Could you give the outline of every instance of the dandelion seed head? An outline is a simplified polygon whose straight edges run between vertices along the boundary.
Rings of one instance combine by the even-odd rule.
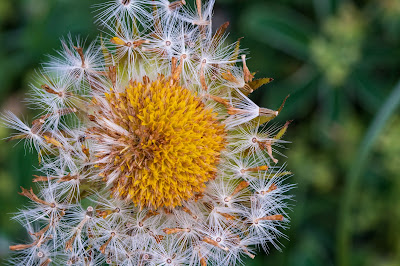
[[[280,249],[283,232],[288,226],[292,185],[286,182],[291,173],[278,165],[278,158],[285,158],[280,150],[287,142],[282,140],[290,122],[281,126],[270,126],[271,121],[282,111],[284,101],[278,110],[260,107],[250,99],[249,93],[270,82],[271,78],[254,79],[254,73],[249,70],[244,49],[240,48],[240,40],[231,43],[226,32],[230,23],[224,23],[215,31],[211,30],[214,0],[196,0],[190,5],[184,0],[112,0],[96,5],[97,21],[102,27],[101,37],[91,43],[69,36],[61,41],[61,49],[45,63],[39,71],[37,82],[32,83],[29,105],[41,113],[30,123],[25,123],[8,111],[3,117],[3,123],[15,132],[8,140],[25,141],[26,149],[37,151],[40,165],[37,170],[42,174],[32,177],[37,189],[21,189],[20,194],[28,198],[31,203],[14,216],[29,233],[28,243],[9,246],[17,255],[10,260],[10,264],[41,265],[185,265],[229,265],[242,264],[245,256],[253,259],[259,246],[268,252],[270,245]]]

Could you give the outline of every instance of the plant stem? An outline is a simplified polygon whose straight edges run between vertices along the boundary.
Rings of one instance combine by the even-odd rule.
[[[352,230],[351,224],[352,218],[352,211],[354,199],[357,194],[360,177],[364,169],[365,163],[367,162],[368,156],[374,144],[390,117],[396,109],[400,102],[400,80],[398,82],[374,118],[357,152],[357,157],[354,162],[346,177],[344,194],[339,216],[337,234],[337,265],[344,266],[349,265],[349,255],[351,246]]]

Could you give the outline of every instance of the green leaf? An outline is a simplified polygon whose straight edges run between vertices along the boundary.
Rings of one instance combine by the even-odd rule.
[[[313,0],[313,4],[315,12],[319,20],[322,22],[328,17],[331,15],[332,15],[333,9],[333,4],[331,0]]]
[[[303,60],[308,58],[309,49],[308,47],[315,30],[310,22],[300,14],[292,10],[282,7],[270,5],[266,6],[255,5],[246,10],[241,18],[241,23],[242,31],[246,32],[255,39],[268,44],[295,57]]]

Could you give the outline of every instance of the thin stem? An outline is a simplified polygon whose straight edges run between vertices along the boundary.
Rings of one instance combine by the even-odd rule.
[[[339,217],[337,235],[337,259],[338,265],[345,266],[349,265],[349,254],[351,246],[352,231],[351,228],[351,218],[353,205],[359,182],[370,152],[374,144],[390,117],[394,112],[400,103],[400,80],[398,82],[375,117],[366,134],[361,144],[357,153],[357,157],[348,174],[345,180],[345,189]]]

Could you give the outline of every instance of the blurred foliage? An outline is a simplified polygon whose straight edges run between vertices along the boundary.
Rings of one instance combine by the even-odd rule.
[[[345,4],[340,7],[337,15],[328,18],[323,22],[321,36],[314,37],[309,46],[311,57],[315,64],[321,71],[328,84],[334,87],[342,86],[345,82],[354,67],[360,59],[361,55],[361,47],[365,31],[364,21],[359,12],[353,5]]]
[[[287,119],[294,119],[285,138],[293,143],[287,145],[286,158],[281,158],[295,174],[291,181],[297,183],[296,198],[293,209],[291,229],[286,232],[290,241],[282,239],[283,253],[272,249],[268,256],[260,254],[253,260],[245,260],[246,265],[337,265],[336,235],[338,228],[338,214],[342,206],[347,174],[354,165],[361,142],[367,128],[400,77],[400,0],[251,0],[217,0],[214,23],[218,26],[227,20],[231,22],[230,41],[243,37],[242,47],[248,48],[250,58],[248,65],[259,77],[272,76],[275,81],[256,91],[252,97],[258,104],[276,109],[287,95],[291,95],[280,117],[282,123]],[[9,109],[28,117],[32,116],[21,103],[22,95],[28,88],[28,84],[40,62],[46,60],[45,54],[53,53],[59,46],[59,38],[68,34],[87,36],[90,41],[96,37],[96,27],[93,23],[92,0],[0,0],[0,93],[3,109]],[[352,212],[346,217],[352,224],[351,246],[348,251],[350,265],[400,265],[400,141],[400,116],[396,115],[385,128],[368,159],[368,163],[362,171],[361,180],[354,197]],[[17,224],[9,221],[12,212],[23,205],[24,199],[17,194],[20,184],[29,188],[34,170],[33,165],[37,165],[35,155],[24,151],[23,144],[3,143],[0,147],[0,194],[1,206],[0,233],[0,256],[6,256],[8,243],[23,237]],[[0,139],[5,137],[11,132],[0,127]]]

